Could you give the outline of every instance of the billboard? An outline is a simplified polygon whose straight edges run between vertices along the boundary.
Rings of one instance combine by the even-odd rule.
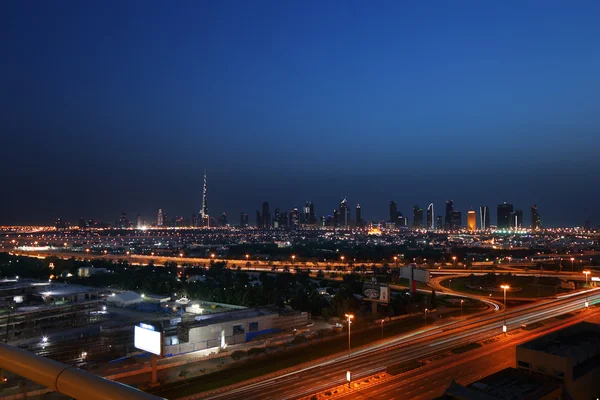
[[[162,333],[154,330],[153,327],[145,324],[140,324],[145,326],[144,327],[138,326],[134,326],[134,347],[141,350],[157,355],[162,355]]]
[[[413,264],[400,268],[400,278],[411,279],[418,282],[429,283],[430,281],[430,272],[425,269],[418,268]]]
[[[389,286],[381,284],[375,283],[364,283],[362,290],[363,295],[367,300],[388,303],[390,295],[389,290]]]

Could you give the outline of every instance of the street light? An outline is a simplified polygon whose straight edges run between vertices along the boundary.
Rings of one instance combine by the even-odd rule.
[[[572,273],[574,270],[574,260],[576,260],[572,257],[571,256],[570,260],[572,264]]]
[[[501,287],[504,291],[504,299],[505,311],[505,315],[503,327],[503,331],[506,335],[507,330],[506,321],[506,313],[507,309],[506,298],[506,291],[511,287],[508,285],[501,285]]]
[[[296,256],[294,255],[292,255],[292,264],[296,263],[295,262],[295,260]]]
[[[394,259],[395,267],[399,266],[397,265],[397,261],[398,257],[396,256],[395,256],[392,258]]]
[[[588,286],[588,277],[591,272],[592,271],[586,270],[582,272],[586,275],[586,286]],[[587,309],[589,305],[588,298],[588,294],[586,289],[586,295],[585,306]]]
[[[428,310],[426,307],[424,311],[425,317],[425,326],[427,323],[427,314]]]
[[[350,314],[345,314],[346,319],[347,317],[348,323],[348,357],[350,357],[351,343],[351,321],[354,317],[354,315]]]
[[[588,276],[590,275],[591,271],[587,270],[583,271],[583,272],[586,276],[586,286],[588,286]]]
[[[463,304],[464,300],[462,298],[460,302],[461,308],[461,318],[463,315]]]
[[[456,267],[456,261],[457,257],[455,256],[452,257],[453,261],[454,267]]]
[[[383,332],[384,324],[384,320],[382,317],[381,322],[381,339],[383,339]]]

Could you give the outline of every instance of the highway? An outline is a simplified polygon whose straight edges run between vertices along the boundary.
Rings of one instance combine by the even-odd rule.
[[[519,328],[524,324],[530,324],[552,317],[584,308],[584,302],[587,295],[591,304],[600,302],[600,293],[597,288],[584,293],[572,294],[494,314],[473,319],[446,323],[400,336],[391,340],[380,342],[352,351],[351,355],[341,354],[278,376],[237,385],[205,393],[191,395],[195,390],[202,389],[193,387],[193,383],[181,386],[176,392],[185,399],[292,399],[309,395],[345,382],[346,371],[351,370],[355,380],[383,371],[388,366],[403,362],[422,359],[459,346],[489,338],[502,333],[502,327],[505,320],[509,331]]]

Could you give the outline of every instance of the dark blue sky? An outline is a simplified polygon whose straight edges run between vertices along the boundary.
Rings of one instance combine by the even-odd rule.
[[[0,224],[50,222],[59,216],[74,220],[81,216],[114,221],[121,211],[151,217],[160,206],[171,215],[189,215],[200,209],[203,168],[208,170],[211,215],[227,212],[235,223],[242,209],[252,216],[263,200],[286,210],[312,199],[319,215],[330,213],[342,197],[363,205],[364,218],[385,218],[392,198],[406,216],[416,202],[424,208],[432,200],[441,212],[444,199],[453,199],[459,210],[507,201],[524,210],[527,225],[530,205],[537,203],[545,226],[582,225],[585,218],[600,224],[598,144],[600,140],[600,3],[596,1],[454,1],[384,2],[342,1],[193,1],[189,2],[119,1],[6,1],[0,3],[0,123],[2,158]]]

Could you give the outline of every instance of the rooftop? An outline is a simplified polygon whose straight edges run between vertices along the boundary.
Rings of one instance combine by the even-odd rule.
[[[560,388],[560,384],[549,381],[537,375],[532,375],[514,368],[507,368],[483,378],[465,387],[454,382],[449,387],[442,398],[473,400],[536,400]]]
[[[258,308],[256,309],[247,309],[221,313],[196,316],[194,321],[185,322],[179,325],[188,328],[193,328],[205,326],[240,320],[242,320],[276,314],[277,313],[264,308]]]
[[[567,358],[577,364],[581,363],[599,354],[600,354],[600,325],[586,322],[582,322],[538,338],[520,345],[518,347],[545,352],[545,353]]]

